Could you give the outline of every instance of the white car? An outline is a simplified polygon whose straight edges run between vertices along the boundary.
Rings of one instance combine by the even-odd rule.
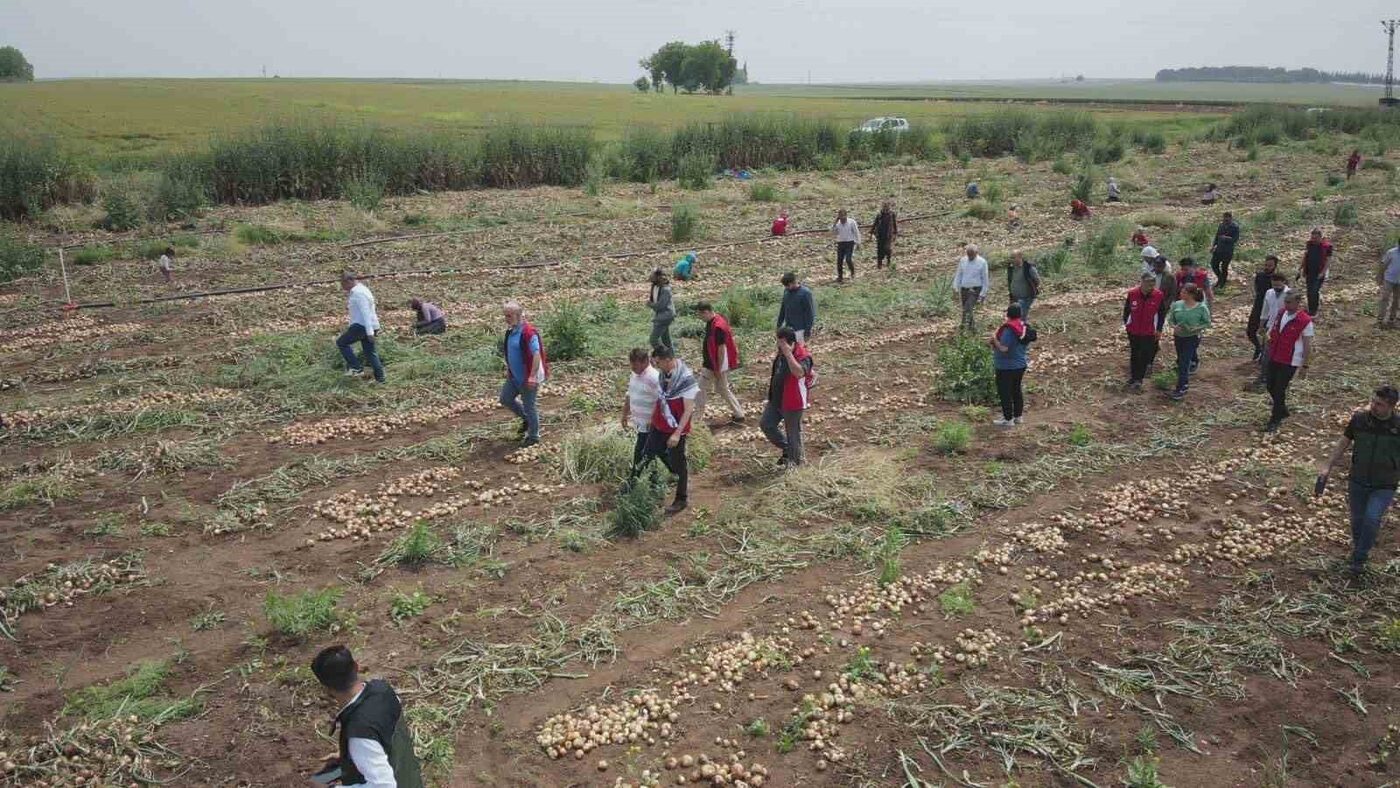
[[[908,131],[910,127],[908,119],[897,117],[882,117],[870,119],[852,131],[859,133],[867,133],[890,132],[900,133]]]

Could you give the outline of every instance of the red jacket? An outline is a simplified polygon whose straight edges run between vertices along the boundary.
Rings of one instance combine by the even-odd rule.
[[[737,347],[732,330],[724,317],[715,313],[711,321],[707,324],[703,347],[704,357],[704,368],[716,371],[724,371],[736,369],[740,366],[740,362]],[[722,365],[716,334],[722,332],[724,337],[724,348],[725,356]]]
[[[773,236],[781,236],[786,234],[786,232],[788,221],[787,217],[780,216],[773,221],[771,231]]]
[[[1308,326],[1312,323],[1312,319],[1306,310],[1300,308],[1280,332],[1279,325],[1285,312],[1280,312],[1271,325],[1269,333],[1269,345],[1270,361],[1291,366],[1293,362],[1294,351],[1297,343]]]
[[[1155,287],[1150,295],[1144,294],[1140,285],[1129,290],[1125,299],[1124,314],[1124,323],[1128,335],[1152,337],[1161,331],[1166,308],[1164,291]]]
[[[1138,247],[1143,247],[1149,245],[1150,240],[1145,233],[1136,233],[1131,237],[1131,242]]]
[[[672,428],[660,409],[664,407],[669,409],[675,421],[679,422],[683,415],[685,399],[680,397],[668,401],[664,396],[659,398],[653,412],[651,423],[652,428],[667,435],[674,433],[676,429]],[[688,423],[681,432],[682,436],[688,435],[693,425],[693,418],[692,423]]]
[[[1351,171],[1355,170],[1361,162],[1361,157],[1358,153],[1354,153],[1347,159],[1347,169]]]
[[[1071,203],[1071,215],[1073,218],[1086,217],[1092,215],[1088,205],[1079,199],[1074,199]]]
[[[781,407],[782,412],[801,411],[810,407],[809,390],[812,382],[813,374],[810,368],[803,374],[794,374],[791,370],[782,378]],[[797,364],[805,366],[813,358],[803,343],[797,343],[792,350]],[[777,368],[783,358],[780,353],[774,360],[774,380],[777,376]],[[774,381],[770,379],[770,389]]]
[[[518,383],[528,383],[536,368],[536,359],[530,347],[533,339],[540,338],[537,330],[527,321],[522,321],[521,332],[521,346],[527,380]],[[543,341],[540,339],[540,354],[538,360],[543,371],[543,376],[538,378],[534,381],[537,386],[547,380],[549,367]],[[507,348],[509,341],[509,330],[501,344],[502,358],[508,354]],[[505,373],[508,379],[511,375],[509,362],[507,363]]]

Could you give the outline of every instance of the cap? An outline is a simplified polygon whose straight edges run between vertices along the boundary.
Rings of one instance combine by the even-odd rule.
[[[1148,245],[1143,247],[1141,253],[1143,258],[1155,259],[1158,255],[1158,251],[1152,246]]]

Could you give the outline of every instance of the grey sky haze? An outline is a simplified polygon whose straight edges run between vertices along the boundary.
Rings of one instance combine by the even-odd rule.
[[[1056,78],[1076,74],[1106,78],[1150,77],[1158,68],[1205,65],[1262,65],[1380,72],[1384,69],[1385,43],[1378,20],[1400,14],[1400,5],[1372,0],[1320,4],[1309,0],[1189,0],[1149,3],[1035,0],[954,3],[943,0],[795,0],[791,2],[636,0],[199,0],[0,0],[0,45],[16,45],[26,53],[40,77],[257,77],[262,67],[287,77],[348,77],[493,78],[626,82],[638,76],[637,60],[665,41],[720,38],[726,29],[737,30],[736,56],[749,63],[753,79],[767,82],[837,82]]]

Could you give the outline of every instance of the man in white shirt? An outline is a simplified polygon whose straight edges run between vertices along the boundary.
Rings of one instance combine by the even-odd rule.
[[[855,268],[853,258],[854,251],[860,242],[860,232],[858,224],[854,219],[848,217],[846,209],[841,209],[832,228],[832,232],[837,246],[837,283],[844,283],[844,271],[843,264],[849,268],[852,281],[855,276]]]
[[[1400,312],[1400,244],[1387,250],[1383,256],[1378,272],[1378,285],[1380,289],[1380,299],[1377,317],[1379,328],[1395,328],[1397,324],[1397,312]]]
[[[634,431],[636,435],[632,466],[635,471],[642,459],[657,401],[661,394],[659,371],[651,365],[649,351],[643,348],[635,348],[628,353],[631,372],[622,411],[622,425],[624,430]]]
[[[970,332],[976,332],[975,309],[978,304],[985,300],[990,282],[987,262],[979,253],[978,247],[974,244],[968,244],[965,250],[965,256],[959,259],[953,281],[953,289],[959,296],[962,309],[961,329]]]
[[[1157,275],[1159,273],[1155,266],[1156,259],[1161,256],[1157,249],[1151,245],[1143,246],[1141,251],[1142,265],[1142,273]],[[1162,257],[1165,264],[1163,271],[1168,274],[1172,274],[1173,270],[1171,263]]]
[[[335,779],[339,785],[372,788],[422,788],[421,765],[414,751],[414,745],[401,702],[394,690],[382,679],[362,680],[359,667],[349,649],[341,644],[323,649],[312,662],[312,672],[323,687],[327,696],[340,707],[333,731],[338,733],[338,753],[313,780],[313,784],[326,784],[328,778]]]
[[[349,327],[335,342],[345,361],[347,377],[359,377],[363,375],[363,367],[352,348],[356,341],[360,343],[365,359],[371,367],[375,381],[379,383],[385,383],[384,370],[376,349],[375,338],[379,325],[374,297],[367,285],[357,281],[355,275],[347,271],[341,275],[341,286],[348,294]]]
[[[1265,384],[1269,361],[1269,336],[1276,319],[1283,308],[1285,298],[1293,292],[1287,285],[1287,275],[1275,270],[1271,277],[1271,288],[1265,293],[1260,314],[1260,325],[1264,327],[1262,333],[1262,346],[1258,362],[1259,366],[1258,376],[1255,382],[1260,388]]]
[[[1286,404],[1287,389],[1293,380],[1306,377],[1313,338],[1315,334],[1312,317],[1300,307],[1299,293],[1290,292],[1283,296],[1283,308],[1278,313],[1271,324],[1268,356],[1269,364],[1266,380],[1273,404],[1270,419],[1265,428],[1265,432],[1276,432],[1290,412]]]

